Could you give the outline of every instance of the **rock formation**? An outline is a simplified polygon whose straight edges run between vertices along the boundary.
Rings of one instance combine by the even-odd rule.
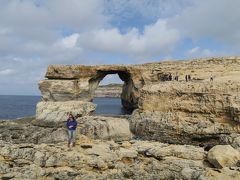
[[[131,140],[132,136],[130,129],[128,120],[124,118],[102,117],[103,116],[85,116],[83,117],[78,119],[78,120],[81,124],[80,129],[80,134],[83,134],[93,139],[113,140],[116,141]]]
[[[83,116],[91,114],[95,109],[96,107],[97,106],[92,103],[88,102],[76,101],[54,102],[46,102],[42,101],[37,104],[36,111],[36,115],[37,119],[36,123],[45,125],[48,124],[48,125],[52,123],[52,124],[56,124],[61,123],[66,121],[67,114],[70,112],[76,115]]]
[[[118,74],[120,78],[124,83],[122,92],[121,97],[123,104],[124,108],[132,109],[137,107],[138,89],[144,85],[144,78],[141,74],[143,67],[141,66],[136,66],[111,65],[94,66],[90,66],[74,65],[70,66],[52,65],[54,66],[49,66],[46,75],[46,79],[39,82],[39,88],[42,93],[43,101],[63,101],[72,100],[91,101],[94,97],[94,92],[98,86],[100,82],[106,75],[111,74]]]
[[[219,139],[223,134],[240,133],[240,95],[240,57],[227,57],[225,58],[213,58],[188,61],[174,61],[154,63],[148,63],[141,65],[111,65],[91,66],[73,65],[69,66],[55,65],[49,66],[46,75],[46,79],[39,82],[39,87],[41,91],[45,105],[49,103],[53,104],[58,102],[69,101],[77,102],[81,101],[85,102],[93,100],[94,92],[103,78],[108,74],[118,74],[120,78],[124,81],[121,97],[123,106],[129,109],[136,109],[130,119],[130,128],[136,137],[152,140],[159,140],[163,142],[184,144],[187,143],[197,144],[206,142],[215,144],[219,142]],[[44,120],[45,112],[37,110],[37,120]],[[174,80],[169,81],[168,77],[171,73],[172,80],[178,75],[178,81]],[[185,75],[191,75],[191,80],[187,82],[185,80]],[[211,76],[213,76],[213,81],[209,81]]]
[[[208,160],[212,165],[213,163],[214,167],[219,168],[227,167],[236,166],[237,164],[240,160],[240,152],[234,149],[232,146],[228,145],[215,145],[208,153]],[[224,149],[224,155],[222,152]]]

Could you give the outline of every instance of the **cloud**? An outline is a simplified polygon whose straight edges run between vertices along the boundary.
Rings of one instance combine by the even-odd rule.
[[[73,34],[69,36],[62,38],[58,44],[61,46],[63,46],[65,48],[71,48],[75,47],[79,36],[80,35],[76,33],[74,34]]]
[[[216,55],[216,53],[208,49],[202,49],[199,47],[195,47],[191,49],[186,52],[186,57],[191,58],[198,58],[202,57],[200,58],[207,57],[212,57]]]
[[[53,64],[88,64],[88,58],[84,57],[81,48],[75,46],[76,41],[79,33],[86,31],[104,27],[107,22],[108,17],[103,14],[103,1],[95,0],[82,1],[74,0],[53,0],[49,1],[29,0],[14,0],[8,1],[4,0],[0,0],[0,40],[0,83],[5,85],[0,87],[0,94],[6,94],[6,87],[20,86],[24,87],[25,84],[27,88],[14,88],[11,93],[21,94],[25,94],[24,92],[34,88],[33,94],[39,93],[37,87],[37,81],[43,78],[48,65]]]
[[[231,45],[235,46],[236,44],[239,48],[240,42],[240,33],[238,29],[240,28],[240,24],[238,23],[240,20],[240,11],[238,10],[240,6],[240,1],[230,0],[203,0],[201,1],[195,1],[193,5],[188,7],[184,8],[182,12],[174,17],[169,19],[169,25],[177,29],[181,32],[183,37],[189,37],[195,40],[201,39],[203,37],[210,37],[220,42],[231,46]]]
[[[85,30],[103,26],[107,20],[107,17],[103,13],[103,1],[95,0],[82,1],[74,0],[53,0],[49,1],[43,0],[44,1],[30,0],[21,0],[23,1],[15,0],[9,1],[1,0],[0,15],[0,23],[7,27],[14,27],[20,30],[24,31],[28,31],[40,29],[51,28],[70,28],[74,30]]]
[[[0,70],[0,75],[5,75],[3,76],[14,74],[15,71],[12,69],[3,69],[5,70]]]
[[[96,51],[100,51],[112,53],[126,54],[137,57],[143,56],[144,57],[156,57],[154,56],[170,53],[174,48],[178,42],[180,38],[177,30],[168,28],[165,20],[159,20],[155,23],[144,27],[143,33],[140,33],[137,28],[133,28],[123,35],[117,28],[107,29],[102,29],[80,34],[78,41],[78,45],[83,48],[90,50]]]

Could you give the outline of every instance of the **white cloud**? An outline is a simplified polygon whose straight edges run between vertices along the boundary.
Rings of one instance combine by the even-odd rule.
[[[199,47],[195,47],[191,49],[186,52],[186,56],[189,58],[193,58],[206,57],[212,57],[216,55],[216,53],[208,49],[202,49]]]
[[[214,39],[222,43],[230,45],[235,45],[240,46],[240,30],[239,32],[240,24],[239,25],[240,17],[240,13],[239,9],[240,5],[240,1],[232,0],[204,0],[200,1],[197,1],[191,6],[184,8],[182,12],[178,14],[175,18],[170,18],[169,23],[172,27],[176,28],[181,32],[184,37],[189,37],[195,39],[200,39],[206,37]]]
[[[168,28],[165,20],[159,20],[154,24],[145,26],[143,33],[141,33],[135,28],[132,29],[125,34],[122,34],[119,30],[115,28],[109,29],[103,29],[85,33],[79,35],[79,39],[79,43],[78,43],[80,47],[94,50],[115,53],[129,54],[129,55],[137,57],[143,56],[144,57],[153,57],[159,55],[165,54],[171,52],[178,42],[180,38],[177,30]]]
[[[61,47],[68,48],[74,48],[76,45],[79,35],[80,34],[74,33],[76,34],[73,34],[69,36],[63,38],[55,45],[63,46]]]
[[[15,71],[12,69],[3,69],[5,70],[0,70],[0,75],[5,75],[3,76],[14,74]]]
[[[23,1],[15,0],[9,1],[1,0],[0,15],[0,24],[5,25],[3,26],[14,27],[26,31],[36,30],[38,28],[66,28],[66,27],[78,30],[100,27],[106,22],[107,18],[103,14],[103,1],[95,0],[80,1],[78,0],[60,0],[42,1],[36,5],[37,0],[21,0]]]

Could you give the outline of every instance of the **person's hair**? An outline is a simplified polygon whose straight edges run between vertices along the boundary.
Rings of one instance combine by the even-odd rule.
[[[71,112],[69,115],[69,118],[67,119],[71,119],[75,120],[75,118]]]

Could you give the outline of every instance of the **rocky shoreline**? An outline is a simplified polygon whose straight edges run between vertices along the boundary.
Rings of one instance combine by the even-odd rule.
[[[224,137],[216,144],[205,144],[193,145],[165,143],[157,141],[139,139],[130,132],[129,123],[131,116],[127,117],[84,116],[78,120],[79,124],[77,140],[76,146],[70,149],[67,146],[67,132],[65,126],[51,127],[53,126],[43,127],[35,124],[35,117],[25,118],[13,121],[0,121],[0,177],[3,179],[102,179],[239,179],[240,175],[240,134],[232,134]],[[121,129],[118,128],[121,123]]]

